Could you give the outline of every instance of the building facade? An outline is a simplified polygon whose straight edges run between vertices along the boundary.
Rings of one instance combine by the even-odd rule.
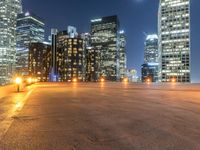
[[[126,77],[127,77],[127,70],[126,72],[127,68],[127,63],[126,48],[126,38],[125,34],[123,30],[119,31],[119,77],[122,79]]]
[[[147,82],[145,81],[152,82],[158,82],[159,65],[159,61],[158,46],[158,36],[155,34],[151,34],[146,36],[144,52],[144,65],[143,63],[141,71],[142,77],[142,82]]]
[[[146,63],[142,65],[142,70],[141,68],[142,72],[142,82],[158,82],[158,73],[159,69],[158,66],[159,68],[159,63]]]
[[[17,14],[20,13],[21,13],[22,9],[21,0],[2,0],[4,1],[0,1],[0,84],[9,83],[11,80],[13,76],[15,71],[16,53],[16,30]]]
[[[155,34],[151,34],[153,35],[147,35],[145,43],[145,47],[144,58],[144,63],[157,63],[159,62],[158,51],[158,36]]]
[[[51,45],[48,43],[32,43],[30,44],[29,55],[29,63],[28,67],[29,71],[29,75],[38,79],[38,81],[43,82],[48,82],[50,79],[50,74],[51,68],[52,56]]]
[[[137,75],[137,70],[133,69],[128,69],[127,71],[127,75],[129,82],[139,82],[138,73]]]
[[[177,81],[178,82],[186,82],[186,83],[191,81],[190,76],[190,0],[160,0],[159,13],[158,29],[159,35],[159,46],[160,68],[160,81],[163,82],[170,82],[172,79]]]
[[[119,38],[118,34],[119,28],[120,26],[119,21],[117,16],[108,16],[110,17],[105,17],[91,20],[91,45],[95,50],[100,51],[101,56],[100,63],[100,76],[104,77],[107,80],[114,81],[119,80],[120,76],[119,75],[119,43],[118,45]]]
[[[58,81],[64,82],[65,81],[73,81],[74,79],[78,81],[84,81],[84,64],[83,60],[84,48],[83,40],[82,38],[78,36],[74,36],[72,33],[73,37],[70,33],[68,29],[68,31],[64,31],[58,32],[57,37],[57,50],[56,57],[57,57],[56,61],[58,72]]]
[[[51,29],[51,53],[52,51],[51,59],[51,63],[50,76],[50,80],[51,82],[55,82],[58,81],[58,73],[57,58],[57,38],[58,30],[56,29]]]
[[[44,27],[45,25],[43,19],[40,18],[32,13],[27,12],[25,13],[18,14],[17,21],[17,28],[16,32],[17,38],[17,44],[16,63],[16,73],[20,74],[21,75],[28,75],[28,62],[29,46],[31,42],[33,43],[37,42],[41,43],[44,42],[45,36],[45,31]]]
[[[92,47],[87,47],[86,50],[85,54],[86,70],[85,74],[86,78],[86,81],[96,82],[97,81],[100,79],[100,51],[95,49]]]

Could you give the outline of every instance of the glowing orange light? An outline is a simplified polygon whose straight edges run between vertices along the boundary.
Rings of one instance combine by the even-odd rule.
[[[27,81],[30,85],[32,82],[32,78],[28,78]]]
[[[22,82],[22,78],[18,77],[15,79],[15,83],[17,84],[21,84]]]
[[[126,78],[123,79],[124,82],[128,82],[128,79]]]
[[[176,81],[176,79],[174,78],[170,80],[172,81],[170,82],[175,83]]]
[[[38,83],[38,79],[34,78],[33,80],[32,78],[32,82],[36,83],[37,81]]]
[[[103,78],[101,78],[101,82],[104,82],[106,80]]]
[[[147,79],[148,84],[150,82],[152,81],[149,79]]]
[[[77,82],[77,79],[75,78],[74,77],[73,82]]]

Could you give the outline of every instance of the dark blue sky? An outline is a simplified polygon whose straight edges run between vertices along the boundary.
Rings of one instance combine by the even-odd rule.
[[[157,32],[157,16],[159,0],[23,0],[23,8],[25,11],[28,10],[32,12],[45,19],[47,36],[50,32],[50,28],[57,28],[61,30],[66,29],[68,25],[72,25],[77,27],[78,32],[89,32],[90,26],[90,19],[98,17],[113,15],[118,15],[121,23],[121,28],[125,30],[127,37],[127,48],[128,64],[128,68],[134,68],[138,70],[140,76],[140,67],[143,62],[144,45],[145,33],[149,34]],[[199,17],[200,11],[200,0],[191,0],[191,17],[192,51],[192,82],[200,82],[200,21]]]

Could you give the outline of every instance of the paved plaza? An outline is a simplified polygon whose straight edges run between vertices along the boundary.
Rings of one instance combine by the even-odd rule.
[[[38,83],[25,88],[19,93],[15,92],[15,86],[1,87],[0,102],[0,149],[3,150],[59,150],[200,150],[200,84],[142,84],[120,83],[106,83]]]

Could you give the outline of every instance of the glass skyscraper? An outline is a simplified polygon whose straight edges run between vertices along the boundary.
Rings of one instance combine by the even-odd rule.
[[[91,20],[91,45],[95,50],[100,51],[101,58],[100,63],[100,76],[104,77],[106,80],[115,81],[119,79],[119,38],[118,34],[119,28],[120,26],[119,21],[117,16],[108,16],[110,17],[105,17]]]
[[[160,0],[159,11],[159,19],[158,23],[159,27],[158,29],[159,35],[159,47],[160,67],[160,81],[163,82],[169,82],[173,80],[175,80],[178,82],[190,82],[190,0]]]
[[[63,82],[75,80],[80,81],[84,81],[84,68],[83,70],[84,65],[83,60],[84,48],[84,44],[83,40],[80,35],[76,32],[76,28],[68,25],[68,29],[63,31],[59,31],[55,29],[52,29],[52,53],[51,70],[51,74],[50,72],[51,77],[50,80],[52,81],[56,81]]]
[[[125,78],[127,75],[126,68],[127,70],[127,63],[126,48],[126,38],[125,33],[122,29],[119,33],[119,75],[121,79]]]
[[[21,13],[22,9],[21,0],[1,0],[0,3],[0,84],[4,83],[8,83],[11,81],[13,74],[15,70],[16,52],[16,28],[17,14],[20,13]]]
[[[44,42],[45,38],[45,31],[44,27],[45,25],[43,19],[39,18],[39,17],[32,13],[26,12],[27,13],[22,13],[18,15],[17,20],[17,27],[16,31],[17,37],[17,43],[16,66],[16,72],[21,75],[28,75],[28,56],[30,43],[34,43],[38,42],[40,43]]]
[[[151,34],[153,35],[147,35],[145,43],[145,47],[144,58],[144,63],[158,63],[159,59],[158,61],[158,36],[155,34]]]
[[[141,68],[142,74],[142,82],[158,82],[158,70],[159,65],[158,48],[158,36],[156,34],[146,35],[145,45],[144,54],[144,64],[142,66],[142,70]]]

